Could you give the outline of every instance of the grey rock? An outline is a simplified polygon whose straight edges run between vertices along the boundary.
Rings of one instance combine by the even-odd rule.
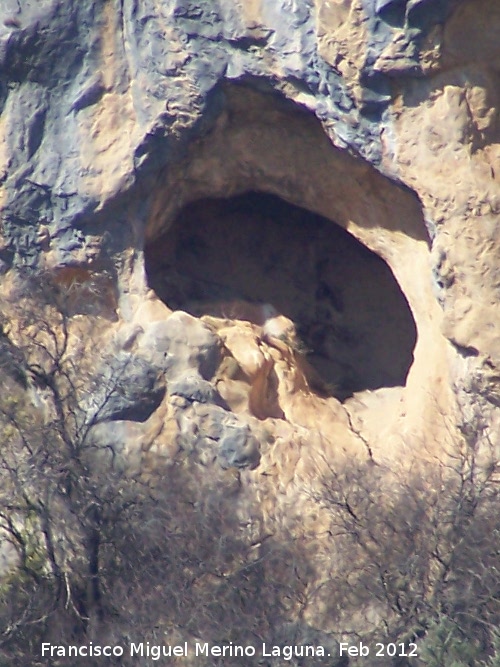
[[[220,466],[225,469],[232,467],[253,469],[259,464],[260,458],[260,451],[258,442],[251,432],[249,425],[228,425],[219,443],[219,452],[217,458]]]
[[[193,373],[188,373],[177,378],[168,384],[168,393],[173,396],[178,396],[184,398],[190,403],[195,402],[213,404],[227,409],[227,405],[213,385],[208,381],[202,378],[199,374]]]
[[[138,338],[143,332],[143,328],[137,324],[126,324],[120,328],[115,336],[114,343],[117,350],[130,350],[133,346]]]
[[[215,405],[196,403],[192,403],[188,408],[183,408],[179,415],[178,420],[180,435],[179,443],[182,449],[187,452],[196,452],[199,461],[204,465],[217,461],[221,468],[226,469],[231,467],[255,469],[260,461],[260,444],[247,423],[237,416]]]
[[[161,373],[144,359],[123,353],[111,360],[105,368],[100,373],[90,402],[86,407],[88,414],[93,415],[96,423],[108,421],[126,420],[144,422],[157,409],[165,394],[165,383]]]
[[[380,13],[385,9],[389,7],[402,6],[406,5],[407,0],[376,0],[375,9],[376,13]]]
[[[196,370],[205,380],[213,377],[221,358],[220,345],[218,338],[197,319],[182,311],[176,311],[164,321],[154,322],[147,327],[139,342],[139,349],[142,356],[149,360],[154,367],[165,371],[167,377],[170,381],[184,374],[190,370]]]
[[[102,78],[102,74],[99,72],[96,76],[91,78],[82,89],[78,91],[78,95],[71,105],[70,110],[77,112],[98,102],[98,101],[102,96],[105,91],[105,86]]]
[[[212,107],[210,100],[218,84],[229,78],[275,81],[277,69],[300,91],[305,87],[310,93],[310,108],[327,121],[338,121],[347,108],[358,111],[345,83],[317,53],[315,16],[311,3],[277,3],[266,0],[262,9],[263,25],[248,24],[230,3],[171,1],[159,5],[149,0],[139,3],[124,3],[115,8],[117,32],[114,46],[112,83],[94,67],[105,23],[104,0],[77,0],[17,3],[10,0],[0,11],[0,19],[14,14],[20,25],[0,32],[0,55],[2,62],[0,97],[8,130],[9,162],[4,184],[7,196],[4,209],[6,236],[17,249],[15,263],[36,264],[39,253],[35,245],[20,242],[25,226],[36,226],[41,217],[50,224],[52,237],[58,242],[57,230],[82,226],[105,202],[82,186],[85,181],[81,157],[88,148],[80,118],[92,106],[99,105],[104,92],[131,92],[136,118],[135,145],[131,146],[130,170],[120,182],[146,181],[168,164],[172,165],[182,156],[186,144],[205,129],[200,121]],[[359,128],[343,135],[343,142],[358,154],[376,156],[379,131],[370,119],[359,117]],[[60,251],[60,261],[67,264],[82,248],[70,244]],[[191,120],[172,137],[169,131],[183,113]],[[105,180],[107,175],[96,168],[97,176]]]
[[[109,422],[101,422],[93,426],[89,433],[87,445],[82,453],[84,460],[103,476],[121,474],[136,476],[140,474],[142,467],[142,456],[141,441],[144,434],[144,425],[139,422],[129,421],[113,421]]]
[[[95,57],[105,25],[104,0],[77,0],[37,2],[6,0],[0,9],[0,22],[14,17],[19,26],[0,29],[0,100],[8,130],[9,161],[5,181],[5,228],[16,249],[16,263],[36,264],[38,250],[20,241],[25,226],[37,225],[42,217],[52,222],[51,233],[68,226],[75,227],[105,203],[82,187],[82,153],[88,148],[77,115],[100,102],[103,92],[131,92],[136,117],[136,143],[131,149],[129,184],[154,177],[162,167],[176,163],[194,134],[204,131],[200,120],[211,106],[209,98],[224,78],[244,78],[249,82],[276,81],[276,70],[300,91],[307,88],[310,108],[328,123],[340,121],[346,110],[356,115],[358,126],[342,134],[339,143],[377,163],[380,154],[378,121],[365,112],[384,108],[384,95],[372,89],[360,98],[359,108],[342,78],[317,53],[315,14],[310,3],[283,3],[266,0],[261,7],[262,25],[247,24],[242,13],[229,3],[170,0],[159,5],[149,0],[139,3],[123,3],[115,9],[117,16],[112,85],[95,68]],[[392,37],[391,28],[380,24],[378,13],[406,5],[402,0],[364,0],[365,11],[374,19],[368,21],[367,73]],[[410,0],[407,4],[407,21],[420,27],[441,20],[455,3],[450,0]],[[182,114],[193,119],[172,138],[168,132]],[[80,248],[68,246],[60,260],[67,263]],[[32,182],[30,196],[26,199],[27,179]]]
[[[434,25],[444,22],[452,10],[459,0],[409,0],[406,12],[408,26],[417,28],[421,31],[426,31]]]

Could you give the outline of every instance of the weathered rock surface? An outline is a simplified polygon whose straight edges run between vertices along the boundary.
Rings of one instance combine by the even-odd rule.
[[[143,359],[122,353],[110,359],[104,360],[106,364],[103,369],[97,376],[98,387],[92,393],[92,401],[94,402],[97,421],[107,421],[128,420],[141,422],[146,420],[160,404],[165,393],[165,384],[156,368]]]
[[[219,343],[216,337],[200,322],[186,313],[178,311],[163,321],[152,322],[144,331],[143,335],[139,339],[138,350],[158,368],[162,369],[169,378],[174,378],[185,371],[195,368],[206,379],[210,379],[215,373],[220,358]]]
[[[243,526],[246,509],[257,501],[267,527],[288,526],[317,552],[317,581],[328,578],[328,520],[310,504],[310,488],[323,472],[352,460],[411,466],[415,456],[440,457],[461,427],[482,422],[495,445],[500,421],[500,163],[500,8],[496,0],[317,0],[313,2],[154,0],[3,0],[0,9],[0,267],[3,295],[7,299],[22,271],[58,276],[60,286],[76,295],[72,317],[97,317],[106,323],[101,348],[117,360],[132,359],[117,393],[104,408],[102,419],[117,420],[132,474],[156,485],[165,466],[190,464],[200,479],[224,468]],[[327,607],[319,592],[303,613],[311,628],[326,625]],[[255,312],[267,304],[295,328],[283,335]],[[105,441],[109,426],[102,424],[99,439]]]

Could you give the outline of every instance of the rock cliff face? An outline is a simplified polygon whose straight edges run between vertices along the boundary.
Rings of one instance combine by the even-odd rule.
[[[316,588],[300,614],[309,627],[330,631],[320,584],[332,569],[328,519],[311,500],[317,479],[352,462],[412,468],[417,460],[446,460],[458,434],[480,428],[492,443],[500,425],[500,165],[499,161],[500,9],[496,0],[239,0],[143,0],[3,0],[0,9],[0,176],[2,296],[9,309],[26,274],[45,276],[73,295],[71,319],[81,327],[97,318],[102,363],[131,357],[129,385],[95,429],[100,442],[123,452],[127,472],[158,488],[164,470],[187,461],[201,488],[217,478],[233,499],[242,526],[257,505],[266,531],[288,530],[317,554]]]

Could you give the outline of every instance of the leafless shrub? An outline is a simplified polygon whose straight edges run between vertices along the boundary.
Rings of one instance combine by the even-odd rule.
[[[52,286],[35,285],[32,300],[21,295],[16,304],[5,309],[3,321],[6,346],[18,356],[29,389],[10,379],[10,397],[0,401],[0,424],[3,436],[0,451],[0,529],[3,542],[17,553],[17,567],[0,574],[0,659],[11,665],[72,665],[75,658],[41,658],[41,642],[63,645],[100,644],[160,643],[178,638],[198,638],[220,644],[232,642],[252,644],[270,640],[291,618],[306,584],[294,577],[298,562],[305,569],[304,558],[296,544],[242,525],[233,508],[234,501],[217,478],[199,480],[186,461],[165,470],[161,489],[152,494],[142,482],[128,478],[113,457],[97,457],[92,431],[121,384],[119,374],[110,374],[103,387],[102,377],[96,375],[95,356],[75,341],[75,317],[65,307],[60,291],[53,293]],[[156,664],[152,659],[122,656],[114,661],[119,665]],[[87,666],[116,663],[102,658],[86,659]],[[246,664],[239,658],[223,664]]]
[[[484,661],[493,653],[493,633],[500,621],[500,571],[498,567],[500,544],[498,453],[486,429],[471,429],[470,426],[437,456],[418,462],[417,455],[412,466],[386,467],[371,462],[361,465],[353,463],[340,471],[330,467],[330,472],[322,481],[320,490],[310,494],[329,512],[337,559],[332,572],[330,617],[338,629],[339,637],[376,642],[422,642],[430,628],[445,618],[462,638],[479,646],[478,653]],[[399,658],[394,664],[418,664],[415,660]]]

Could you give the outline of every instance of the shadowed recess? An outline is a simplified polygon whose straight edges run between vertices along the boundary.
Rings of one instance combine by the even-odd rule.
[[[192,202],[183,208],[167,232],[146,246],[146,267],[149,285],[170,308],[184,310],[198,316],[211,311],[214,303],[238,299],[254,303],[270,303],[281,313],[294,321],[310,362],[326,382],[336,387],[337,393],[344,397],[361,390],[404,385],[412,361],[416,337],[416,327],[406,299],[387,264],[334,222],[283,200],[277,196],[259,192],[249,192],[227,199],[205,199]]]

